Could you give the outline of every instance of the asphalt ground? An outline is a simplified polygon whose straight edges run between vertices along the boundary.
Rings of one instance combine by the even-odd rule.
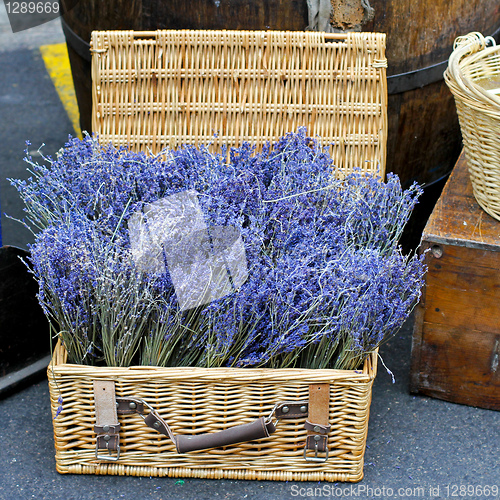
[[[35,160],[39,156],[38,149],[44,144],[42,150],[44,154],[53,154],[63,146],[69,135],[76,133],[47,70],[39,46],[56,45],[64,42],[59,18],[41,26],[17,33],[12,33],[4,6],[0,1],[0,194],[2,238],[3,244],[25,248],[33,239],[31,233],[20,224],[4,215],[19,219],[23,219],[23,206],[16,191],[6,179],[11,178],[27,178],[26,165],[23,160],[27,139],[32,143],[29,149]]]
[[[61,475],[56,472],[47,382],[43,380],[0,401],[0,500],[49,499],[109,499],[278,499],[309,498],[499,498],[490,487],[500,488],[500,413],[409,394],[409,383],[412,321],[410,319],[397,337],[382,347],[380,356],[395,375],[395,384],[381,365],[374,385],[363,480],[357,484],[337,483],[208,480],[186,479]],[[57,90],[61,76],[47,69],[39,47],[63,43],[64,39],[58,20],[15,34],[10,31],[4,7],[0,2],[0,192],[3,244],[25,247],[33,238],[20,224],[4,217],[3,212],[22,219],[22,205],[14,189],[9,186],[6,177],[26,177],[23,155],[26,140],[30,140],[32,155],[43,142],[45,154],[54,154],[75,131]],[[18,332],[26,337],[29,343],[29,332]]]
[[[379,362],[379,372],[374,384],[363,479],[358,483],[330,483],[214,480],[109,476],[61,475],[56,472],[48,389],[46,381],[38,383],[0,402],[0,500],[40,499],[60,500],[176,499],[180,500],[239,499],[257,499],[261,500],[307,498],[413,499],[460,498],[481,499],[498,497],[476,494],[487,486],[500,486],[499,449],[500,412],[475,408],[409,394],[409,382],[411,339],[411,320],[397,336],[381,348],[381,356],[394,375],[395,383]],[[460,495],[460,491],[473,491],[473,494]]]

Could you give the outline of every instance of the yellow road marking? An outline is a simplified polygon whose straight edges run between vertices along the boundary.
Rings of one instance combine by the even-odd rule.
[[[79,111],[76,99],[66,44],[61,42],[60,44],[46,45],[40,47],[40,51],[47,70],[59,95],[61,101],[72,123],[75,132],[78,137],[82,139],[82,134],[79,123]]]

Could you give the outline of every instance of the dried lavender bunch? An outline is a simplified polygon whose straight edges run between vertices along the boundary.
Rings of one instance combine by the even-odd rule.
[[[152,291],[154,284],[133,268],[127,250],[102,239],[93,222],[80,216],[77,212],[72,212],[59,224],[50,226],[40,234],[31,249],[31,263],[33,272],[39,284],[39,302],[68,349],[71,361],[82,364],[96,364],[102,361],[109,366],[128,366],[142,340],[135,332],[147,327],[148,316],[154,302]]]
[[[32,250],[32,269],[40,285],[39,301],[66,344],[73,362],[127,365],[133,362],[164,366],[242,366],[334,368],[358,368],[369,353],[398,330],[419,298],[425,270],[421,257],[403,256],[397,242],[421,191],[416,185],[403,192],[397,176],[389,174],[387,182],[359,171],[342,180],[335,179],[331,157],[301,129],[257,153],[247,144],[231,151],[213,155],[203,148],[187,147],[167,152],[160,158],[100,145],[94,137],[70,141],[57,157],[41,167],[28,158],[33,178],[26,182],[13,181],[25,202],[30,223],[41,231]],[[244,242],[248,267],[248,279],[238,290],[209,304],[186,311],[180,311],[167,267],[156,273],[140,272],[131,258],[127,220],[147,204],[183,190],[197,190],[208,226],[231,226],[239,231]]]
[[[256,251],[255,255],[249,256],[250,277],[239,293],[210,305],[203,312],[209,320],[200,326],[210,333],[210,340],[206,354],[212,365],[289,367],[290,366],[352,368],[358,367],[367,354],[399,329],[419,296],[424,269],[419,257],[404,258],[396,243],[420,192],[416,185],[404,193],[396,176],[389,174],[387,184],[369,175],[355,173],[341,182],[331,178],[331,159],[316,145],[311,148],[307,136],[299,134],[283,138],[272,151],[263,153],[250,173],[244,168],[234,169],[225,183],[227,195],[213,198],[218,200],[231,199],[232,205],[252,207],[243,211],[239,221],[229,207],[211,207],[206,210],[217,215],[217,220],[240,225],[248,249]]]

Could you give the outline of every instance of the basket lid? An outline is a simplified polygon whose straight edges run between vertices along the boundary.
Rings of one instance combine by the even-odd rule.
[[[330,34],[313,32],[160,30],[153,32],[114,31],[97,31],[92,33],[93,130],[99,134],[100,141],[158,153],[165,147],[176,148],[184,144],[209,145],[213,150],[222,145],[237,146],[246,141],[260,148],[303,125],[325,145],[330,145],[333,161],[341,173],[357,168],[384,175],[387,132],[387,95],[385,45],[385,34],[375,33]]]

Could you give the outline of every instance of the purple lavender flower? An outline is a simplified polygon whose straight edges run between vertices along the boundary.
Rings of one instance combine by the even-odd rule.
[[[31,266],[40,286],[39,301],[69,350],[74,363],[125,365],[132,363],[169,366],[238,366],[359,368],[367,354],[398,331],[420,295],[425,268],[421,257],[403,255],[397,242],[422,190],[416,184],[404,192],[396,175],[388,174],[387,181],[358,171],[341,180],[336,177],[332,158],[302,128],[257,153],[249,144],[213,155],[206,149],[187,146],[155,157],[99,144],[96,138],[71,139],[55,159],[39,165],[27,158],[33,177],[28,181],[13,181],[25,203],[29,222],[40,231],[32,250]],[[157,201],[181,191],[197,191],[208,233],[230,226],[242,236],[248,265],[248,278],[231,293],[208,304],[183,311],[178,304],[167,263],[153,272],[137,270],[131,255],[128,221]]]
[[[56,411],[56,413],[53,419],[55,420],[60,414],[63,410],[63,400],[62,396],[59,396],[58,401],[59,405]]]

